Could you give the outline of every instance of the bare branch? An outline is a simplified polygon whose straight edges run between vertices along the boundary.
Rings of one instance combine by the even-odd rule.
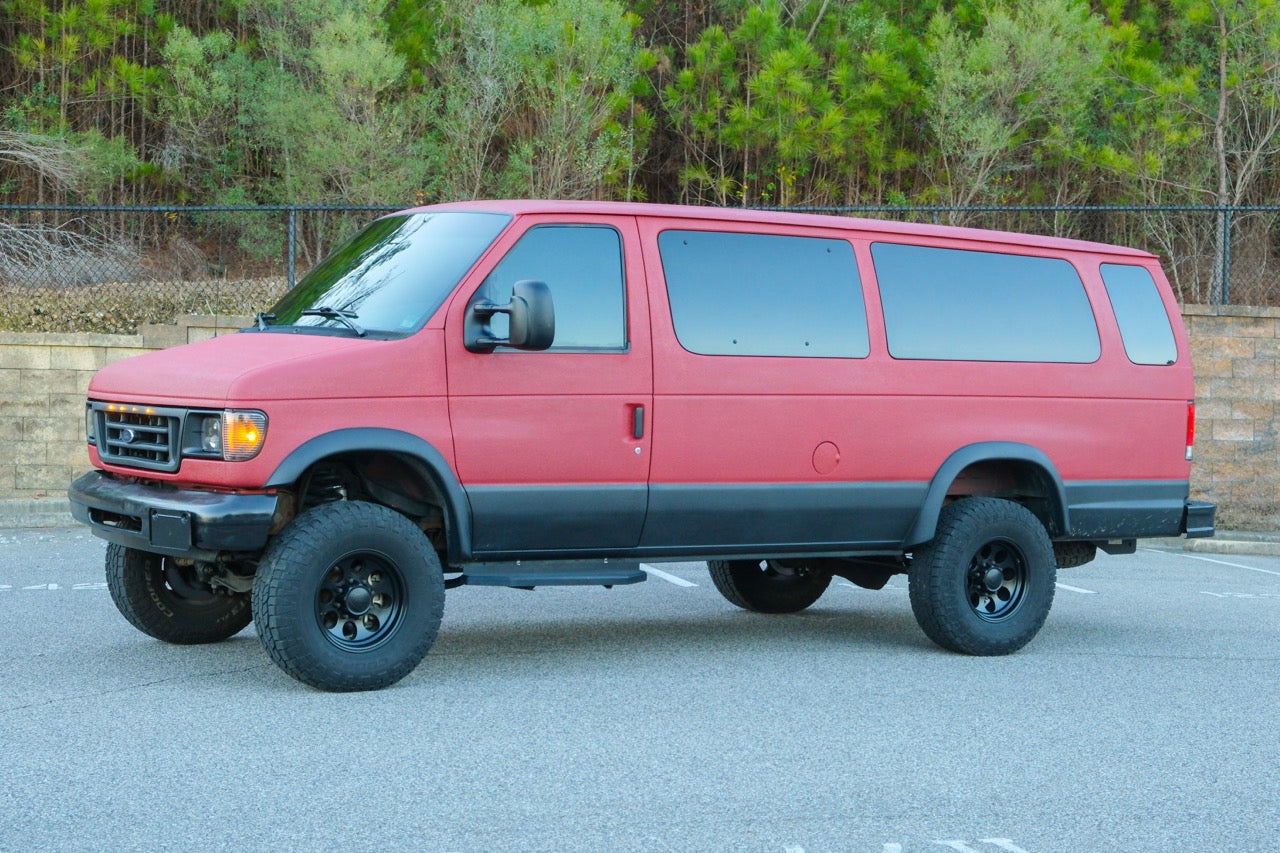
[[[20,132],[0,130],[0,162],[6,162],[31,171],[60,187],[74,187],[83,173],[83,157],[81,151],[56,138]]]

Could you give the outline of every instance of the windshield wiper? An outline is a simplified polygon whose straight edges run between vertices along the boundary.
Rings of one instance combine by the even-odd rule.
[[[331,320],[341,322],[358,335],[362,337],[366,335],[366,331],[354,321],[358,316],[357,312],[346,310],[340,310],[325,306],[305,309],[300,312],[302,316],[319,316]]]
[[[276,317],[275,313],[259,311],[256,316],[256,323],[259,331],[265,331],[267,326],[274,323]]]

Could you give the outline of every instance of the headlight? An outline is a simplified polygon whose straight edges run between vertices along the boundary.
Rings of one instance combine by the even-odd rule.
[[[200,446],[202,451],[222,454],[223,449],[222,440],[222,416],[218,415],[204,417],[202,422]]]
[[[201,419],[199,446],[201,453],[216,454],[228,461],[243,461],[251,459],[258,454],[265,439],[267,420],[265,413],[254,410],[226,410],[220,413],[210,413]]]
[[[86,420],[85,424],[86,430],[86,436],[88,444],[96,445],[96,417],[93,408],[90,406],[86,408]]]

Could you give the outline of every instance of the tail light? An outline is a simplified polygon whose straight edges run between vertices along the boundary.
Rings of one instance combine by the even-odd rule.
[[[1193,450],[1195,435],[1195,405],[1194,401],[1188,401],[1187,410],[1186,443],[1186,448],[1185,457],[1187,461],[1191,461],[1193,457]]]

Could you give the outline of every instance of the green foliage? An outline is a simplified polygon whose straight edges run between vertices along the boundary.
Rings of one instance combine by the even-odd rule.
[[[22,156],[0,157],[0,197],[5,201],[398,203],[490,195],[644,198],[755,205],[941,202],[1257,203],[1275,200],[1280,183],[1280,0],[925,0],[909,4],[887,0],[206,0],[186,5],[140,0],[0,0],[0,129],[25,141]],[[333,239],[328,226],[313,225],[302,235],[306,253],[321,252]],[[279,235],[241,233],[237,238],[257,252],[273,252]]]
[[[679,176],[685,200],[758,205],[832,204],[883,198],[896,176],[915,161],[904,140],[920,87],[910,70],[911,52],[901,47],[910,40],[887,17],[863,4],[844,6],[817,17],[824,4],[808,3],[802,8],[808,15],[789,16],[780,2],[772,1],[749,7],[732,31],[711,25],[686,52],[686,63],[663,89],[662,99],[681,144],[684,161]]]
[[[560,197],[633,196],[632,169],[650,127],[635,88],[640,69],[654,60],[641,50],[631,34],[638,21],[617,3],[594,0],[547,0],[533,5],[523,0],[489,0],[458,11],[458,32],[440,46],[440,110],[431,120],[435,153],[433,194],[445,197],[508,196]]]
[[[930,22],[928,34],[930,81],[926,89],[928,122],[935,147],[934,185],[941,201],[954,205],[1006,202],[1006,187],[1016,186],[1016,173],[1072,159],[1087,129],[1092,102],[1101,82],[1108,40],[1103,22],[1079,0],[1036,0],[1007,8],[993,5],[980,35],[970,36],[958,27],[951,13],[938,12]]]

